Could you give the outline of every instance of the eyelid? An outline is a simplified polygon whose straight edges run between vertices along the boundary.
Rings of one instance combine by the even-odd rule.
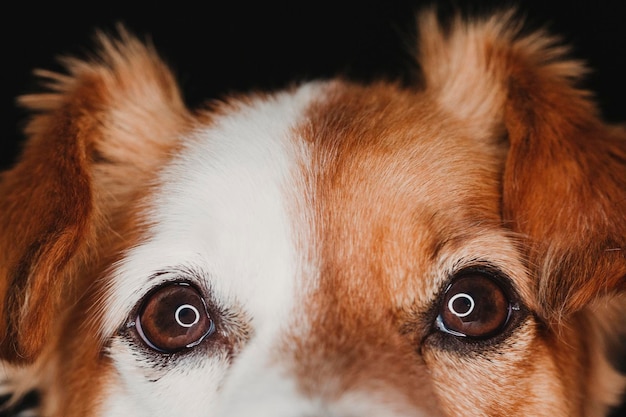
[[[473,274],[482,274],[487,276],[496,282],[505,292],[510,297],[519,299],[518,292],[513,280],[502,269],[491,263],[484,261],[486,262],[475,262],[458,268],[448,275],[443,291],[440,291],[438,295],[439,300],[441,300],[443,296],[454,280],[458,279],[463,276]]]

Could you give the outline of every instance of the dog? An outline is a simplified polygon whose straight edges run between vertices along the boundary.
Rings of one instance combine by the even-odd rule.
[[[295,417],[605,416],[620,400],[626,381],[616,365],[626,310],[626,128],[604,122],[590,94],[579,87],[586,68],[546,31],[526,31],[514,11],[441,21],[434,10],[420,12],[415,56],[420,69],[412,85],[387,80],[361,83],[341,77],[295,84],[281,91],[231,95],[192,110],[185,105],[176,79],[152,46],[121,26],[116,34],[98,33],[94,56],[63,58],[66,73],[39,71],[46,90],[18,99],[32,114],[24,130],[27,140],[19,161],[2,175],[0,185],[0,350],[6,383],[18,397],[34,388],[41,395],[40,415],[58,417],[168,416]]]

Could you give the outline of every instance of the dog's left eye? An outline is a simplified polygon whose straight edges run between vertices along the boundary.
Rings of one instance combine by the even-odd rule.
[[[208,312],[204,300],[199,292],[193,286],[183,282],[177,282],[164,285],[151,293],[145,298],[140,309],[135,322],[137,333],[149,347],[163,353],[171,353],[196,346],[215,331],[215,325]]]
[[[468,273],[456,278],[447,289],[439,308],[439,314],[436,320],[436,326],[440,331],[457,336],[483,339],[495,336],[503,330],[511,315],[512,305],[506,293],[494,279],[484,273]]]

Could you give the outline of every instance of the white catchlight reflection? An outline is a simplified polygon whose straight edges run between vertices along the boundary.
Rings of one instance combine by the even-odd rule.
[[[471,314],[475,307],[475,303],[472,297],[465,293],[459,293],[450,298],[448,302],[448,309],[455,315],[460,318],[466,317]],[[463,298],[469,302],[469,308],[464,312],[458,312],[454,307],[454,302],[459,298]]]
[[[194,306],[187,304],[185,304],[178,307],[175,313],[175,319],[176,321],[180,326],[188,328],[191,327],[199,322],[200,316],[199,312]],[[182,311],[186,309],[189,309],[193,311],[195,315],[195,318],[193,322],[189,323],[185,323],[181,320],[180,316]]]

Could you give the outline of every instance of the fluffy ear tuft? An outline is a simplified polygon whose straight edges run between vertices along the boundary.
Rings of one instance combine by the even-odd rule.
[[[441,26],[432,10],[419,17],[420,31],[419,58],[423,71],[425,90],[450,116],[462,120],[477,140],[507,138],[510,146],[504,169],[502,219],[521,236],[528,251],[528,263],[536,276],[542,314],[550,321],[584,308],[593,299],[624,290],[626,278],[626,135],[623,129],[608,126],[600,119],[595,105],[586,91],[576,87],[585,71],[585,66],[566,57],[567,49],[543,31],[524,34],[514,12],[507,12],[480,19],[453,18],[448,27]]]
[[[190,124],[191,118],[183,103],[174,77],[149,45],[144,44],[120,27],[118,38],[99,33],[97,53],[89,59],[63,58],[67,74],[38,71],[49,91],[20,97],[19,102],[34,113],[25,130],[27,140],[22,156],[14,168],[2,174],[0,181],[0,341],[0,357],[14,361],[31,361],[40,352],[60,315],[59,306],[74,302],[73,291],[86,264],[95,262],[98,254],[90,249],[101,245],[93,245],[102,230],[112,228],[121,209],[138,196]],[[80,277],[92,280],[97,277]]]
[[[560,43],[558,38],[548,35],[544,30],[525,34],[523,21],[514,9],[507,10],[484,17],[464,17],[459,14],[455,15],[444,25],[433,8],[418,15],[418,58],[426,91],[430,92],[441,106],[455,116],[462,119],[480,136],[491,134],[502,126],[504,115],[504,105],[510,93],[509,84],[519,77],[524,78],[528,68],[542,79],[527,80],[549,84],[553,82],[569,87],[577,82],[587,71],[582,62],[565,58],[569,48]],[[570,88],[569,94],[576,96],[578,101],[588,93]]]

